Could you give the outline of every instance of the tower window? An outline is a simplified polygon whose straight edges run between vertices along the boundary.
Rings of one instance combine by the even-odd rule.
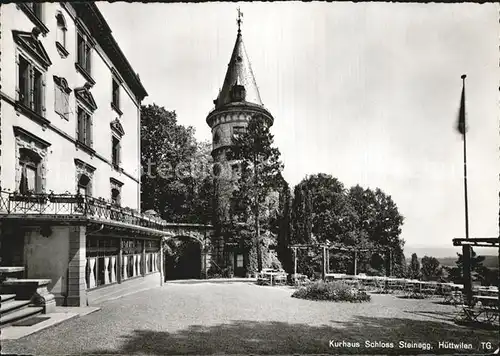
[[[234,139],[239,137],[246,132],[246,128],[243,126],[234,126],[232,129]]]

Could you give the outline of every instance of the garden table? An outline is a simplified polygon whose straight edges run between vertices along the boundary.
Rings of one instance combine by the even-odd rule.
[[[499,313],[498,298],[494,296],[474,295],[473,298],[473,305],[463,305],[463,312],[467,321],[482,322],[489,323],[493,323],[499,319]]]

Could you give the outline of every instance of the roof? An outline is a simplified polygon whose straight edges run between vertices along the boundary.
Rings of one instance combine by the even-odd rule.
[[[143,100],[148,94],[140,80],[138,75],[134,70],[124,54],[121,50],[113,36],[110,28],[96,4],[92,2],[67,2],[66,5],[72,6],[78,16],[81,20],[88,28],[94,38],[99,44],[117,70],[121,75],[134,94],[139,100]]]
[[[263,106],[253,72],[246,52],[241,33],[239,30],[228,67],[223,85],[215,102],[215,107],[218,108],[235,101],[231,98],[231,91],[234,85],[239,85],[244,87],[246,95],[244,101],[262,106]]]

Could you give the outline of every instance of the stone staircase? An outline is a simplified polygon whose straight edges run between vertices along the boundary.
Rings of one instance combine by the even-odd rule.
[[[44,312],[44,306],[31,306],[32,303],[30,299],[16,299],[16,294],[0,294],[0,328],[7,326],[15,322],[19,321],[35,316]]]
[[[4,278],[7,273],[19,271],[23,267],[0,267],[0,301],[0,329],[13,323],[27,319],[42,313],[45,314],[55,311],[56,304],[55,303],[54,295],[50,293],[47,288],[51,281],[50,279],[44,279]]]

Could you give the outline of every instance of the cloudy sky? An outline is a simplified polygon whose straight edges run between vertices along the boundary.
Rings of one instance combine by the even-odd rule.
[[[235,3],[171,4],[113,3],[99,2],[98,6],[108,21],[116,39],[149,92],[145,103],[155,103],[177,112],[180,123],[194,126],[199,140],[209,140],[211,136],[205,119],[222,84],[236,36],[236,10],[239,5],[244,15],[242,29],[244,41],[264,104],[275,117],[273,132],[285,165],[284,176],[293,186],[308,174],[323,172],[331,174],[349,186],[379,187],[392,196],[406,219],[402,235],[409,245],[451,246],[452,238],[464,236],[463,149],[461,136],[455,131],[461,88],[461,74],[467,73],[466,104],[469,129],[467,137],[469,186],[470,232],[473,237],[498,236],[499,189],[498,50],[498,4],[402,4],[380,3]]]

